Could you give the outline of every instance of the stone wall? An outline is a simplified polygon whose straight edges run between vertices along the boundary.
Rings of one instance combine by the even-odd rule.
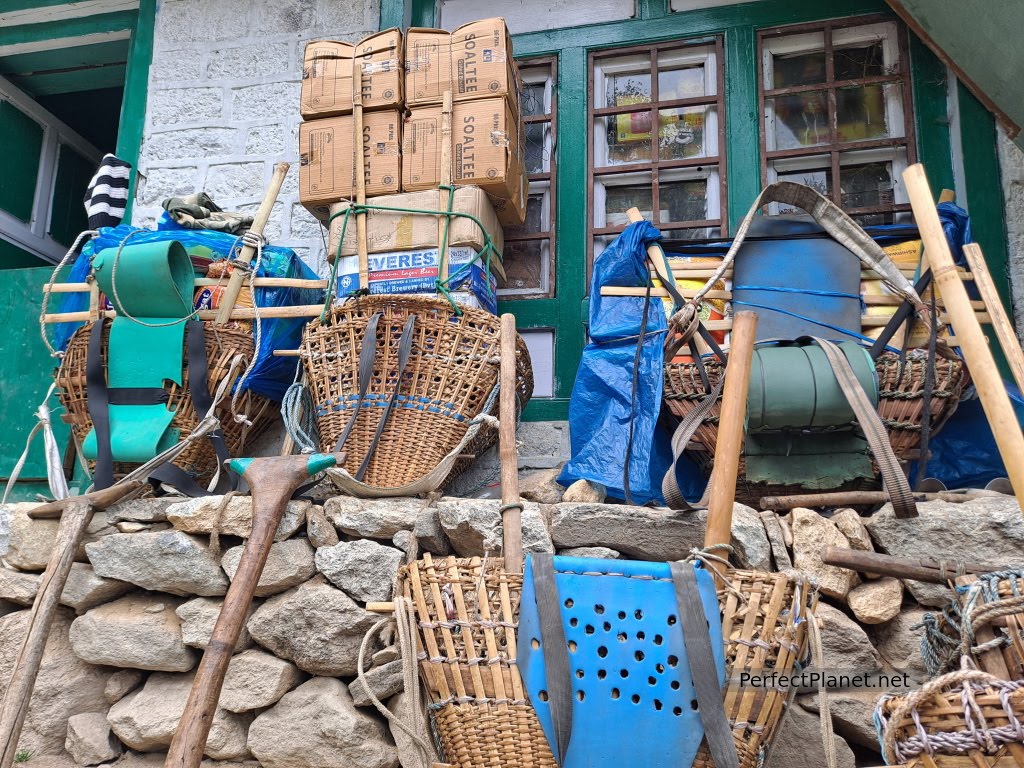
[[[1005,202],[1008,248],[1008,264],[1013,306],[1013,314],[1019,336],[1024,339],[1024,151],[1006,137],[1004,130],[998,129],[998,145],[1000,168]]]
[[[306,40],[323,37],[354,41],[379,28],[379,0],[162,0],[158,5],[144,140],[139,162],[140,181],[132,223],[147,226],[160,212],[160,202],[167,197],[205,189],[221,207],[255,211],[276,161],[285,160],[293,164],[265,234],[275,243],[295,249],[315,270],[323,271],[325,249],[320,226],[298,202],[297,131],[301,60]]]

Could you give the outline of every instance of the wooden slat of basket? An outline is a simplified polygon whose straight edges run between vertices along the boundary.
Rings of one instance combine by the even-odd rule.
[[[453,597],[458,618],[464,623],[460,636],[466,648],[466,659],[480,659],[483,655],[478,647],[475,635],[470,626],[471,618],[466,606],[465,596],[463,592],[458,564],[454,557],[443,561],[441,567],[445,569],[453,589]],[[469,665],[469,672],[476,698],[480,699],[487,697],[486,687],[478,664]],[[478,572],[479,566],[479,560],[475,558],[472,564],[474,573]],[[440,590],[436,583],[432,587],[432,593],[440,594]],[[424,553],[424,560],[429,563],[431,557],[429,553]],[[461,669],[463,665],[459,664],[457,668]],[[484,578],[482,572],[479,577]]]
[[[426,571],[426,577],[434,609],[433,614],[437,619],[445,651],[449,661],[455,660],[459,657],[451,630],[445,626],[447,619],[446,611],[438,583],[436,570],[431,557],[429,553],[424,553],[424,563]],[[462,676],[452,663],[443,664],[443,673],[446,677],[451,673],[452,682],[459,698],[464,698],[468,695]],[[479,688],[475,695],[483,696],[483,682],[479,682]],[[453,586],[453,592],[458,593],[462,587],[456,582]],[[474,676],[474,684],[478,683],[478,679]]]
[[[776,691],[768,691],[757,714],[755,730],[761,734],[761,740],[770,738],[774,725],[779,722],[785,704],[784,697]],[[776,579],[763,626],[760,639],[770,643],[769,638],[774,637],[775,629],[779,622],[784,603],[791,590],[788,582],[781,579]],[[788,627],[780,637],[775,664],[776,668],[786,669],[790,666],[792,653],[786,647],[792,639]],[[762,667],[767,666],[768,648],[761,648],[760,658],[755,658],[755,663]]]
[[[427,630],[418,633],[425,645],[428,657],[420,666],[426,676],[430,694],[443,700],[451,699],[451,689],[448,683],[445,669],[437,670],[435,665],[429,660],[440,656],[440,652],[433,630]],[[408,580],[406,588],[406,593],[414,602],[420,617],[419,622],[429,621],[433,618],[425,600],[418,563],[414,562],[408,565]]]
[[[488,654],[488,659],[499,660],[498,644],[497,645],[490,607],[490,601],[488,593],[486,575],[481,570],[481,577],[477,583],[477,606],[483,626],[483,635]],[[488,664],[490,670],[495,692],[496,698],[503,700],[508,698],[506,691],[502,670],[500,663]],[[473,565],[477,568],[482,568],[479,558],[472,558]],[[506,701],[499,701],[499,709],[507,709]]]
[[[503,573],[499,583],[499,593],[502,612],[502,620],[509,624],[518,623],[512,606],[507,579]],[[526,699],[523,683],[517,666],[510,668],[514,701],[522,701]],[[506,626],[504,634],[506,641],[506,647],[507,655],[510,660],[518,658],[517,641],[517,631]]]

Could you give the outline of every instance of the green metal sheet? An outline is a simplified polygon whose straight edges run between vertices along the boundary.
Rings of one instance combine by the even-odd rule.
[[[24,250],[18,246],[0,237],[0,270],[9,270],[42,266],[45,262],[40,258]]]
[[[56,180],[51,205],[50,236],[59,243],[69,248],[78,234],[87,228],[88,221],[83,203],[84,195],[95,169],[95,164],[80,155],[67,145],[62,145],[59,150]]]
[[[4,159],[4,168],[0,176],[0,208],[25,222],[30,221],[37,182],[44,130],[41,125],[7,101],[0,101],[0,154]]]

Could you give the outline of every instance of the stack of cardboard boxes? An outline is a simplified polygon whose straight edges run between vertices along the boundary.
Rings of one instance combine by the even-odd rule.
[[[504,19],[490,19],[467,24],[453,32],[431,29],[388,30],[355,43],[313,41],[306,47],[302,79],[300,142],[300,199],[313,215],[330,226],[329,258],[342,258],[338,271],[338,292],[341,297],[364,286],[372,293],[433,293],[437,276],[447,277],[474,260],[489,238],[499,252],[503,244],[501,226],[523,224],[527,197],[523,128],[519,110],[520,81]],[[356,174],[362,169],[368,205],[374,206],[366,216],[369,286],[359,285],[359,256],[353,216],[342,239],[343,214],[356,198]],[[496,312],[495,280],[482,264],[460,272],[456,299]],[[357,75],[362,67],[363,140],[356,142],[353,85]],[[443,217],[412,213],[408,210],[446,211],[471,215],[482,224],[484,232],[471,219],[455,217],[446,228]],[[451,136],[442,131],[444,92],[452,93]],[[458,189],[454,196],[440,187],[448,178]],[[502,275],[501,263],[492,258],[491,267]],[[442,169],[442,157],[450,157],[450,169]],[[444,265],[441,261],[442,244],[448,246]]]

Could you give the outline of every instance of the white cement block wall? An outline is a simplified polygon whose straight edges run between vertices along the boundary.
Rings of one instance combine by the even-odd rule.
[[[1001,177],[1004,194],[1007,229],[1009,273],[1013,304],[1014,318],[1019,338],[1024,339],[1024,152],[1006,136],[1000,128],[998,142]]]
[[[223,208],[255,211],[276,162],[286,160],[292,166],[266,232],[272,243],[293,248],[311,267],[324,274],[325,248],[321,227],[298,202],[297,131],[302,52],[308,39],[325,38],[355,41],[379,27],[379,0],[159,0],[144,139],[139,162],[140,179],[133,214],[134,225],[150,225],[161,212],[160,202],[168,197],[204,190]]]

